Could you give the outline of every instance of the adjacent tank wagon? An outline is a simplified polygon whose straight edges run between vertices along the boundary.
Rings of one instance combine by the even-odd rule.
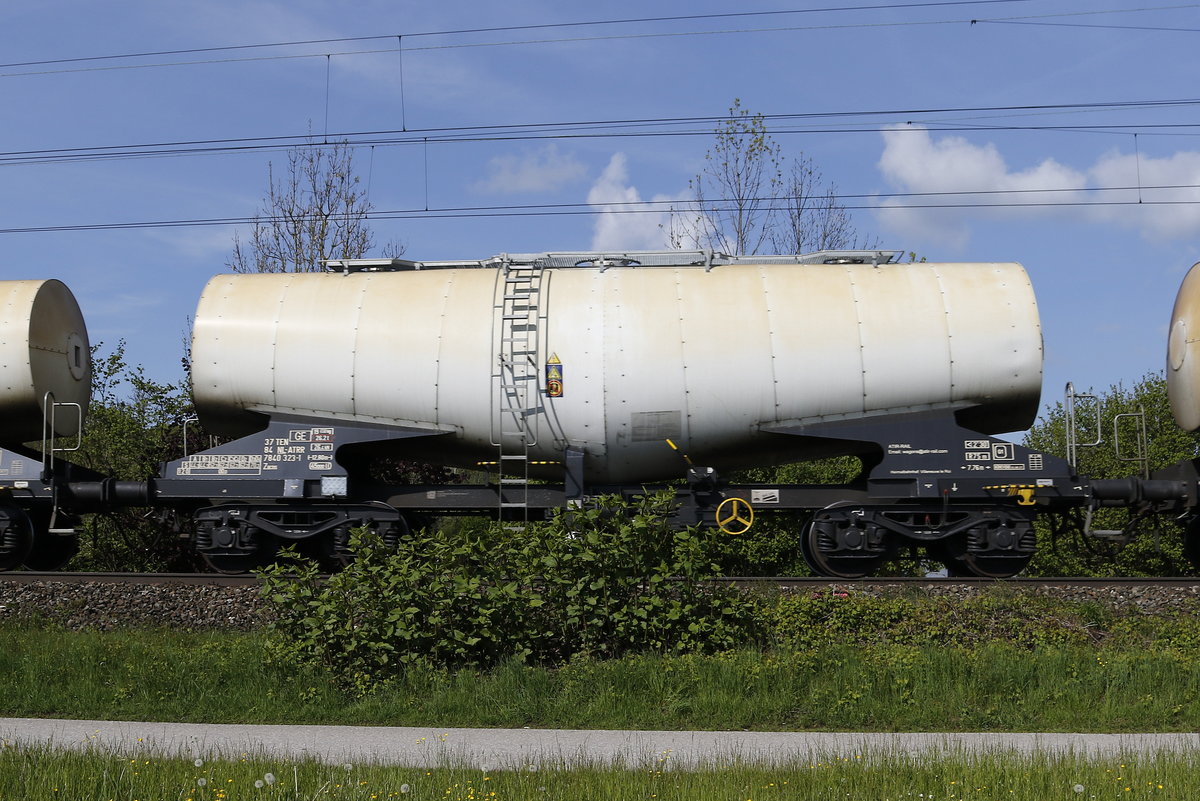
[[[60,509],[59,491],[72,476],[69,464],[55,464],[58,452],[75,449],[91,394],[91,353],[84,319],[72,292],[60,280],[0,280],[0,570],[24,565],[33,569],[52,569],[75,553],[74,518]],[[26,446],[30,442],[40,442],[40,451]]]

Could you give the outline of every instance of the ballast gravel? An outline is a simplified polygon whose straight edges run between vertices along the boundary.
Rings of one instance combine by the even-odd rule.
[[[273,615],[256,584],[233,585],[161,582],[154,584],[132,584],[113,581],[74,582],[7,580],[0,573],[0,621],[22,619],[53,623],[71,630],[108,630],[133,627],[164,627],[195,631],[206,630],[247,631],[262,627]],[[1094,603],[1143,614],[1193,613],[1200,607],[1200,578],[1195,585],[1120,584],[1108,585],[1001,585],[1014,592],[1027,592],[1065,600]],[[947,581],[933,585],[888,584],[884,582],[846,585],[840,588],[792,588],[793,592],[841,593],[965,598],[998,585]]]

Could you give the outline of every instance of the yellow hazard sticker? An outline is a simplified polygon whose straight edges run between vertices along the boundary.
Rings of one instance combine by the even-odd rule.
[[[546,393],[548,397],[555,398],[563,397],[564,393],[563,370],[562,363],[556,353],[552,353],[545,366],[546,380]]]

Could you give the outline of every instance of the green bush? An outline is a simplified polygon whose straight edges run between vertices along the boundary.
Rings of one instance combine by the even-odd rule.
[[[273,626],[282,654],[329,668],[347,686],[360,690],[415,663],[448,667],[488,667],[510,656],[541,664],[560,664],[578,656],[610,658],[636,652],[713,652],[751,641],[757,620],[754,601],[729,588],[700,584],[715,572],[698,529],[673,530],[667,522],[672,495],[664,492],[626,504],[615,498],[604,498],[592,508],[562,512],[548,522],[513,531],[500,526],[448,536],[438,531],[413,532],[391,551],[369,532],[355,531],[350,545],[358,557],[344,570],[321,582],[315,565],[296,556],[262,571],[264,593],[279,615]]]
[[[1192,601],[1171,612],[1148,614],[1132,608],[1123,610],[1091,602],[1058,600],[1029,592],[992,591],[965,598],[891,595],[875,596],[846,592],[784,595],[774,604],[762,606],[760,627],[777,646],[785,650],[807,650],[839,645],[866,646],[883,643],[904,646],[972,649],[996,643],[1028,650],[1045,647],[1105,646],[1133,649],[1169,649],[1192,655],[1200,644],[1200,603]]]

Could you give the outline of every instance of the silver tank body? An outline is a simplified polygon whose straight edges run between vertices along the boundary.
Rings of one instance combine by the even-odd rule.
[[[1200,430],[1200,263],[1190,269],[1180,287],[1173,309],[1169,331],[1166,375],[1169,401],[1176,421],[1180,427],[1188,431]]]
[[[20,443],[42,438],[43,405],[49,392],[57,403],[80,404],[80,411],[62,409],[54,414],[54,427],[59,435],[74,435],[90,400],[91,384],[90,350],[85,323],[75,298],[63,283],[53,279],[0,281],[0,440]]]
[[[971,409],[971,423],[988,434],[1027,428],[1036,413],[1041,387],[1042,338],[1033,290],[1024,269],[1018,264],[785,264],[742,261],[714,266],[592,266],[543,269],[536,317],[539,384],[531,459],[557,460],[568,444],[585,452],[585,475],[593,482],[630,482],[679,476],[684,452],[696,463],[728,468],[813,458],[813,442],[766,431],[775,427],[935,409]],[[315,274],[220,275],[209,281],[196,311],[193,340],[193,392],[204,424],[227,435],[247,434],[263,426],[262,414],[401,425],[447,433],[420,441],[407,455],[464,467],[496,458],[496,366],[505,269],[480,261],[433,269]],[[561,396],[551,398],[545,390],[552,365],[561,377]]]

